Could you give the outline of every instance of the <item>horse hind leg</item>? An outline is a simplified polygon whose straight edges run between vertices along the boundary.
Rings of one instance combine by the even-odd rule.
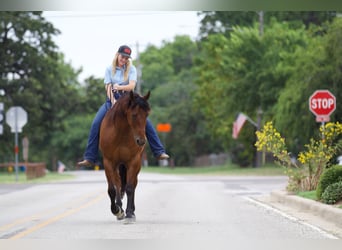
[[[122,164],[119,167],[119,173],[121,181],[121,189],[120,196],[121,194],[121,198],[122,200],[124,196],[126,191],[127,175],[127,171],[126,167]]]

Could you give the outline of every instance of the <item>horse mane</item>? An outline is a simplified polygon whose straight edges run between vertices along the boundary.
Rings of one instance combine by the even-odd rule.
[[[137,105],[138,106],[146,112],[150,112],[150,106],[146,99],[138,94],[132,91],[130,92],[126,92],[119,98],[115,104],[110,110],[109,112],[110,120],[115,120],[117,116],[118,117],[125,117],[126,115],[126,110],[130,109],[134,109]]]

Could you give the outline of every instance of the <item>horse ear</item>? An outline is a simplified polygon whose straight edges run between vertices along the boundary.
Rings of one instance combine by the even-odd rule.
[[[150,89],[147,94],[143,97],[146,101],[149,99],[150,95]]]

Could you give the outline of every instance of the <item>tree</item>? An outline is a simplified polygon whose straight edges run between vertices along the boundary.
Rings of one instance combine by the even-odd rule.
[[[194,109],[192,95],[195,91],[196,87],[194,83],[194,75],[192,71],[193,63],[193,58],[198,52],[197,44],[191,40],[186,36],[176,36],[173,42],[164,43],[159,50],[155,47],[151,47],[141,54],[140,60],[143,66],[143,74],[144,86],[152,82],[159,83],[154,85],[150,85],[152,89],[151,98],[149,99],[152,109],[150,116],[151,121],[155,126],[159,123],[164,123],[169,122],[172,126],[172,132],[165,134],[159,134],[162,141],[166,146],[166,150],[170,153],[176,165],[181,166],[192,165],[197,155],[215,152],[221,152],[221,141],[212,139],[204,124],[203,117],[200,112]],[[147,147],[148,156],[151,156],[149,147]],[[155,163],[153,158],[149,157],[150,162]],[[160,61],[156,60],[160,57]]]
[[[142,93],[155,89],[158,86],[167,82],[174,74],[171,62],[171,55],[164,50],[162,51],[154,46],[148,46],[144,52],[140,54],[140,61],[142,65]]]
[[[262,108],[265,119],[274,116],[274,107],[282,90],[285,86],[286,80],[292,72],[284,70],[283,60],[296,51],[297,47],[305,47],[307,38],[304,28],[300,29],[292,29],[288,23],[279,23],[274,21],[265,28],[264,34],[260,36],[257,23],[252,27],[235,27],[229,38],[221,34],[210,35],[202,45],[202,50],[196,61],[196,70],[198,78],[195,82],[199,85],[195,101],[210,124],[207,124],[212,133],[226,141],[226,149],[231,148],[235,143],[231,138],[231,131],[232,125],[238,111],[243,112],[249,115],[252,119],[256,120],[257,109]],[[251,128],[247,137],[242,136],[244,149],[249,148],[249,155],[254,154],[254,148],[250,147],[255,141],[254,132]]]
[[[253,27],[255,22],[259,22],[261,12],[251,11],[203,11],[198,13],[198,15],[203,17],[201,21],[200,31],[200,35],[204,40],[209,35],[219,33],[229,37],[232,31],[234,26],[247,27]],[[331,22],[336,17],[337,13],[336,11],[290,11],[292,12],[280,11],[276,12],[272,11],[263,11],[263,23],[268,25],[274,18],[280,22],[284,21],[290,23],[292,27],[300,27],[304,24],[307,29],[312,25],[320,26],[327,22]]]
[[[165,42],[164,40],[162,47],[159,49],[154,46],[148,47],[140,56],[140,60],[142,67],[143,92],[147,92],[147,90],[152,90],[158,86],[166,83],[172,79],[177,75],[181,73],[182,70],[188,70],[193,66],[192,60],[194,55],[196,54],[197,48],[196,44],[187,36],[175,36],[174,41],[170,42]]]
[[[275,108],[275,123],[280,131],[288,138],[291,149],[295,152],[301,151],[295,144],[306,144],[311,137],[317,136],[319,123],[315,122],[315,117],[309,110],[308,101],[311,94],[318,89],[328,89],[336,96],[337,100],[342,97],[341,93],[342,79],[341,69],[342,65],[339,59],[342,55],[342,50],[340,29],[342,28],[342,23],[340,19],[336,19],[332,24],[328,26],[325,36],[321,37],[313,35],[307,39],[307,47],[298,48],[292,55],[289,54],[284,63],[287,69],[292,72],[286,83],[286,87],[279,96],[279,100]],[[337,104],[337,108],[331,116],[331,121],[338,121],[342,115],[342,108]],[[312,34],[316,34],[317,30],[312,30]]]
[[[74,70],[70,65],[64,62],[64,56],[58,52],[58,48],[53,41],[53,36],[58,35],[59,31],[43,18],[41,12],[0,12],[0,56],[2,60],[0,62],[0,89],[4,89],[6,93],[5,100],[6,107],[14,106],[21,106],[28,112],[29,120],[23,131],[29,138],[31,142],[30,152],[31,160],[36,160],[49,159],[54,152],[49,146],[52,137],[53,131],[63,128],[62,122],[74,109],[78,100],[78,89],[79,85],[77,79],[79,72]],[[8,145],[1,144],[0,149],[4,154],[10,154],[7,148],[14,148]],[[5,140],[9,141],[10,133],[7,127],[3,136]]]
[[[210,35],[219,33],[229,37],[230,33],[233,29],[234,26],[250,26],[256,21],[258,17],[256,12],[252,12],[220,11],[203,11],[198,13],[198,15],[203,17],[200,22],[201,24],[199,33],[202,38],[205,38]]]

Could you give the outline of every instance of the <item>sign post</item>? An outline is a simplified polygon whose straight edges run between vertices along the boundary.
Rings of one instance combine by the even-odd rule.
[[[312,113],[316,115],[316,121],[321,123],[322,128],[324,129],[324,123],[330,121],[330,115],[335,111],[336,107],[336,97],[328,90],[317,90],[310,96],[309,101],[309,108]],[[324,130],[322,133],[322,139],[324,139]]]
[[[27,122],[27,113],[22,107],[18,106],[14,106],[9,109],[6,113],[6,122],[11,128],[11,132],[15,133],[15,145],[14,149],[15,155],[15,165],[16,177],[16,181],[18,181],[18,155],[19,151],[18,142],[18,133],[22,132],[22,128]]]
[[[4,113],[3,115],[4,109],[4,103],[2,102],[0,102],[0,135],[4,134],[3,133],[3,123]]]
[[[164,147],[166,147],[166,134],[170,132],[171,132],[172,128],[171,124],[169,123],[158,123],[157,126],[157,131],[162,133],[163,135]],[[166,167],[167,165],[167,160],[162,161],[165,163],[163,163]]]
[[[172,129],[172,127],[170,123],[158,123],[157,126],[157,131],[163,133],[164,135],[164,144],[166,144],[166,138],[165,140],[166,133],[169,133]],[[165,145],[164,145],[165,147],[167,146]]]

